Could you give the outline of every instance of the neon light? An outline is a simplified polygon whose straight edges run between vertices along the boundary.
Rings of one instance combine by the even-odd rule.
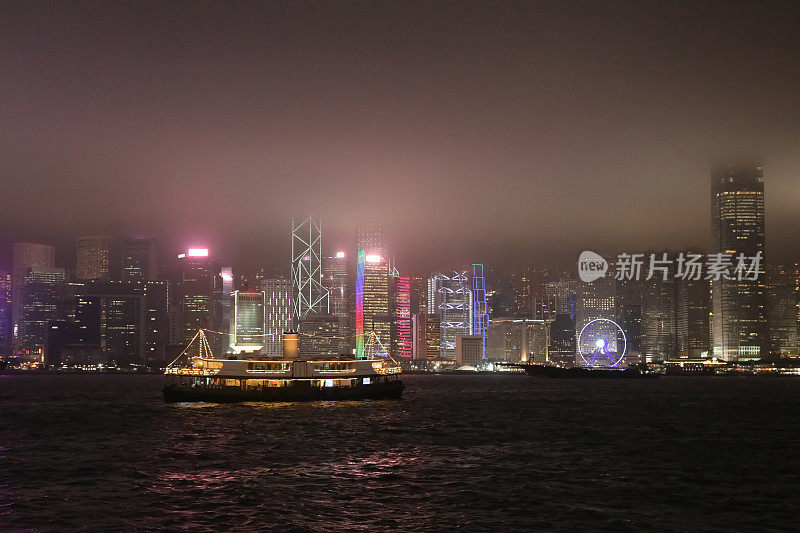
[[[364,284],[365,270],[366,250],[358,250],[357,259],[356,302],[356,358],[364,358]]]
[[[615,322],[609,319],[596,319],[587,323],[582,329],[577,339],[577,346],[579,354],[585,364],[590,367],[599,366],[598,359],[605,358],[608,364],[603,366],[614,367],[618,367],[623,360],[627,350],[627,339],[625,334],[621,327]],[[622,335],[623,347],[621,351],[612,351],[608,349],[606,340],[602,338],[597,339],[594,344],[596,348],[592,354],[585,354],[581,348],[584,341],[584,334],[588,328],[590,332],[595,331],[598,326],[597,325],[602,323],[609,324],[605,327],[613,328]]]
[[[339,258],[344,258],[345,256],[345,252],[343,251],[339,251],[336,253],[336,257]]]
[[[191,248],[187,250],[186,257],[205,257],[209,256],[209,250],[205,248]]]
[[[176,256],[180,259],[187,257],[185,253],[181,253]]]
[[[472,334],[481,336],[482,340],[482,360],[486,359],[486,336],[488,325],[488,307],[486,297],[484,270],[483,264],[473,264],[473,330]]]
[[[365,256],[365,261],[369,263],[380,263],[383,259],[380,255],[376,254],[370,254]]]
[[[400,276],[396,277],[395,294],[396,327],[397,341],[397,356],[409,358],[413,356],[412,341],[411,318],[411,304],[410,300],[411,288],[411,278],[406,276]]]

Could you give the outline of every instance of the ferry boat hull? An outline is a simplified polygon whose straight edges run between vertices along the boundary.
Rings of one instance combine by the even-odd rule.
[[[597,367],[593,368],[583,367],[563,368],[545,365],[528,364],[526,365],[521,365],[529,376],[544,378],[565,379],[629,379],[656,378],[660,375],[654,372],[644,371],[639,368],[601,368]]]
[[[310,382],[297,381],[290,386],[265,388],[254,390],[242,390],[235,387],[215,388],[198,386],[176,385],[166,385],[163,390],[164,400],[169,403],[187,402],[233,403],[238,402],[290,402],[313,401],[369,400],[390,399],[401,399],[405,386],[401,380],[392,380],[375,383],[358,385],[350,387],[319,387],[311,386]]]

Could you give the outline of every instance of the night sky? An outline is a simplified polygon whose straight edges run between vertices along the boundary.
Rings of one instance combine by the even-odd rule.
[[[61,264],[73,262],[70,245],[78,234],[155,236],[170,253],[183,245],[207,245],[228,262],[244,269],[288,263],[290,218],[313,212],[322,218],[329,250],[352,243],[357,220],[382,221],[399,268],[424,272],[459,262],[542,263],[574,259],[582,249],[623,251],[709,245],[711,168],[719,162],[754,159],[765,166],[768,258],[796,259],[800,211],[800,3],[796,2],[637,2],[299,2],[1,2],[0,9],[0,249],[7,267],[13,240],[43,240],[62,245]]]

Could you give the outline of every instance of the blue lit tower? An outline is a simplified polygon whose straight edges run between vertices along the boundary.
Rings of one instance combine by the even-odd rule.
[[[486,359],[486,332],[488,325],[488,309],[486,299],[486,293],[484,271],[483,264],[473,264],[473,335],[482,337],[482,346],[481,359]]]

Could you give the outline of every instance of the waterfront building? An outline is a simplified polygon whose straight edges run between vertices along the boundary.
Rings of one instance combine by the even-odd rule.
[[[136,281],[153,281],[158,279],[158,272],[157,243],[155,239],[144,238],[138,239],[126,239],[122,241],[121,256],[121,280],[125,282]]]
[[[76,242],[76,253],[77,257],[76,266],[76,277],[80,280],[109,279],[110,273],[111,242],[109,236],[87,236],[78,238]]]
[[[798,295],[794,265],[777,264],[768,266],[767,270],[768,296],[769,354],[771,358],[792,357],[798,357],[798,302]]]
[[[428,284],[428,313],[440,315],[441,351],[441,358],[446,359],[455,359],[455,339],[457,335],[472,335],[472,293],[467,272],[458,270],[448,274],[437,272],[430,276]]]
[[[677,352],[676,299],[675,255],[670,253],[657,252],[643,254],[646,261],[664,269],[656,272],[648,279],[641,279],[642,298],[641,303],[641,343],[644,362],[654,362],[674,358]],[[631,362],[633,351],[629,349],[626,359]]]
[[[293,307],[291,296],[291,284],[289,280],[284,278],[276,277],[261,279],[261,287],[265,295],[265,340],[263,352],[266,356],[279,357],[283,354],[283,333],[292,329],[293,320],[292,315]]]
[[[325,359],[338,357],[341,353],[342,342],[339,336],[339,318],[332,315],[308,314],[300,320],[298,331],[299,337],[299,353],[302,358],[311,359]]]
[[[457,335],[456,340],[455,359],[458,364],[467,366],[478,367],[483,363],[483,336],[475,335]]]
[[[389,263],[387,258],[375,252],[363,248],[358,251],[357,263],[356,290],[356,357],[364,357],[370,343],[379,343],[387,347],[391,345],[391,318],[389,308]]]
[[[188,344],[200,328],[211,329],[220,328],[221,318],[221,303],[216,300],[221,291],[221,281],[219,265],[212,259],[208,249],[202,248],[190,248],[185,252],[178,255],[178,273],[176,283],[176,307],[178,334],[177,343]]]
[[[323,271],[322,275],[323,283],[329,294],[330,314],[337,318],[339,325],[339,335],[341,339],[341,353],[352,352],[350,309],[350,284],[347,265],[348,258],[345,250],[339,250],[334,255],[323,257]]]
[[[678,278],[676,282],[676,289],[677,353],[679,358],[697,359],[707,356],[710,350],[710,330],[709,317],[711,309],[710,302],[710,281],[703,279],[686,279]]]
[[[529,318],[501,317],[490,319],[487,330],[487,357],[493,360],[513,363],[522,362],[534,362],[541,365],[548,361],[549,331],[548,321]]]
[[[20,324],[21,335],[20,352],[28,361],[43,363],[49,331],[50,323],[63,318],[62,292],[66,281],[65,269],[53,268],[28,269],[23,279],[21,319]]]
[[[549,325],[549,336],[548,359],[551,364],[561,367],[569,368],[575,366],[576,356],[575,318],[569,314],[558,314]]]
[[[397,357],[408,358],[412,358],[413,354],[412,313],[411,315],[411,278],[407,276],[393,276],[392,279],[392,340],[392,355]]]
[[[758,359],[767,354],[768,341],[766,307],[766,282],[764,272],[765,237],[764,184],[763,169],[759,166],[731,166],[715,170],[712,179],[712,254],[725,254],[735,266],[739,253],[751,258],[759,254],[762,258],[755,276],[738,279],[736,275],[712,281],[712,312],[711,323],[713,355],[725,361],[737,361]]]
[[[12,288],[11,286],[12,278],[9,273],[0,270],[0,357],[6,356],[10,353],[12,345],[12,327],[11,302]]]
[[[230,319],[230,348],[234,353],[247,352],[259,352],[265,347],[265,329],[266,321],[265,316],[266,304],[264,292],[252,292],[234,291],[231,296],[233,307]]]
[[[29,270],[52,269],[54,265],[55,250],[53,246],[33,243],[14,243],[13,248],[12,293],[12,335],[15,340],[22,336],[21,326],[23,311],[23,296],[24,278]]]

